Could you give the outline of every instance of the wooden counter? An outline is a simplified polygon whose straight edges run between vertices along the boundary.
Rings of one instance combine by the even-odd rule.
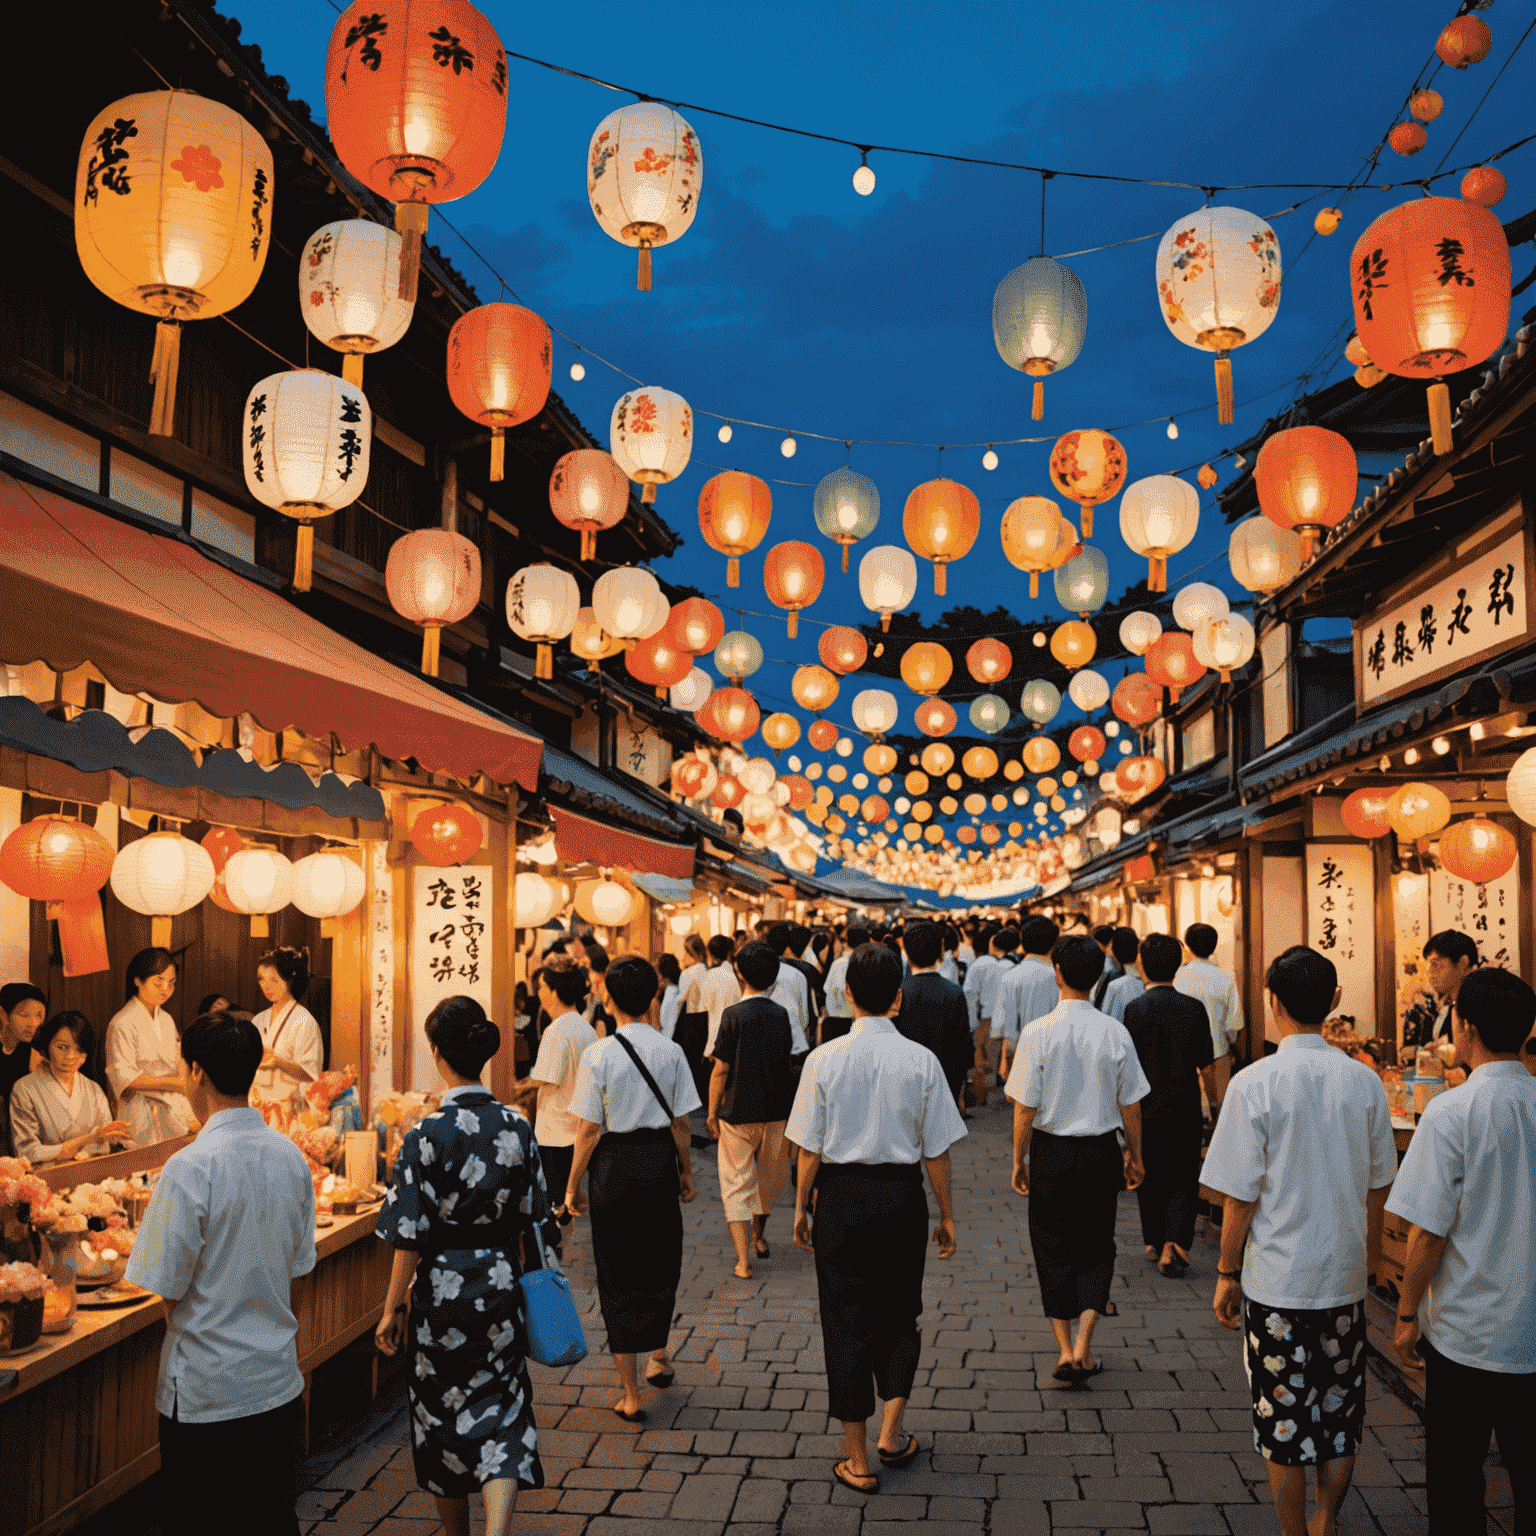
[[[80,1311],[69,1334],[43,1337],[31,1350],[0,1360],[0,1373],[16,1372],[15,1382],[0,1386],[0,1443],[13,1451],[17,1473],[0,1508],[0,1536],[50,1536],[70,1529],[158,1469],[158,1418],[155,1401],[159,1357],[165,1330],[164,1304],[156,1298],[120,1310]],[[313,1370],[378,1324],[393,1251],[374,1237],[375,1207],[316,1233],[317,1266],[294,1285],[298,1361],[305,1378],[306,1405]]]

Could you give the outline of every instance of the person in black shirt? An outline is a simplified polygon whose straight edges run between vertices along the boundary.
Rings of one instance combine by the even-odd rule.
[[[902,984],[900,1010],[894,1022],[899,1032],[908,1039],[928,1047],[939,1060],[945,1079],[959,1106],[962,1091],[973,1062],[974,1048],[970,1031],[968,1007],[962,989],[939,974],[938,968],[943,956],[943,931],[934,923],[917,923],[907,928],[903,939],[911,971]]]
[[[47,998],[41,990],[27,983],[10,983],[0,988],[0,1154],[10,1155],[12,1147],[9,1113],[10,1096],[17,1082],[31,1074],[33,1049],[31,1041],[47,1014]]]
[[[1126,1004],[1124,1021],[1152,1090],[1142,1104],[1144,1180],[1137,1191],[1143,1237],[1148,1257],[1157,1261],[1160,1273],[1173,1278],[1185,1273],[1194,1232],[1203,1123],[1199,1073],[1211,1065],[1213,1049],[1209,1017],[1203,1002],[1176,991],[1172,984],[1183,956],[1180,944],[1168,935],[1151,934],[1140,945],[1140,963],[1147,985],[1146,993]]]
[[[770,1257],[765,1235],[767,1218],[789,1181],[790,1155],[784,1132],[795,1092],[790,1060],[793,1041],[789,1013],[767,995],[775,987],[781,962],[767,943],[756,941],[743,946],[734,959],[743,999],[724,1010],[712,1054],[714,1065],[709,1087],[708,1130],[716,1138],[721,1198],[737,1255],[736,1277],[753,1278],[748,1234],[756,1257]]]

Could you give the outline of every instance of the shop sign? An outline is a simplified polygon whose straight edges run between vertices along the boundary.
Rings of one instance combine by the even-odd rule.
[[[1309,842],[1306,847],[1307,943],[1334,963],[1342,991],[1337,1013],[1353,1019],[1356,1033],[1368,1037],[1375,1034],[1374,861],[1370,845],[1341,842]]]
[[[1531,532],[1521,525],[1519,508],[1499,519],[1501,530],[1471,546],[1466,554],[1454,548],[1392,601],[1357,621],[1353,630],[1357,708],[1361,714],[1382,703],[1467,670],[1471,665],[1527,642],[1531,636],[1533,560]]]
[[[670,746],[655,729],[645,725],[635,718],[620,716],[617,722],[616,754],[619,765],[628,773],[654,787],[661,787],[669,778],[671,763]]]
[[[488,866],[469,865],[451,868],[417,867],[413,869],[413,919],[411,927],[411,990],[413,1018],[419,1033],[433,1007],[450,996],[468,996],[479,1002],[490,1016],[492,1009],[492,951],[490,921],[492,910],[492,869]]]
[[[1476,945],[1483,964],[1507,969],[1520,975],[1520,882],[1517,862],[1504,876],[1480,885],[1456,878],[1441,868],[1432,872],[1430,884],[1430,915],[1434,931],[1453,929],[1469,936]]]
[[[371,843],[369,852],[370,916],[368,972],[369,984],[369,1018],[370,1078],[375,1094],[384,1093],[392,1085],[395,966],[393,879],[387,858],[387,844],[381,841]]]

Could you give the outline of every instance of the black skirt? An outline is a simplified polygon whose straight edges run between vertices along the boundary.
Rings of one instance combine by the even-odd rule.
[[[590,1165],[589,1214],[599,1298],[610,1353],[646,1353],[667,1347],[681,1274],[683,1226],[676,1145],[670,1128],[601,1136]]]

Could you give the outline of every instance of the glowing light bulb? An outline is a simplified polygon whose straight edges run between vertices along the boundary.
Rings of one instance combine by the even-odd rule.
[[[795,438],[791,435],[785,437],[780,444],[780,452],[787,459],[795,457],[797,446]]]
[[[1171,417],[1168,422],[1167,431],[1167,437],[1171,440],[1177,440],[1179,434],[1179,430],[1176,421]]]
[[[1036,633],[1033,637],[1033,643],[1036,648],[1043,648],[1047,643],[1047,638],[1044,632],[1042,631]]]
[[[1436,755],[1447,755],[1451,749],[1451,742],[1445,736],[1437,736],[1432,743],[1432,748]]]
[[[997,469],[999,462],[998,456],[994,450],[989,447],[984,454],[982,461],[984,469],[991,471]]]
[[[718,440],[722,443],[726,443],[730,442],[733,435],[733,431],[730,423],[725,423],[719,429],[717,434]]]
[[[574,362],[570,368],[570,375],[571,379],[578,382],[584,379],[586,370],[583,364],[579,362]]]
[[[856,192],[863,197],[871,195],[876,185],[876,173],[864,162],[854,172],[852,178],[852,184]]]

